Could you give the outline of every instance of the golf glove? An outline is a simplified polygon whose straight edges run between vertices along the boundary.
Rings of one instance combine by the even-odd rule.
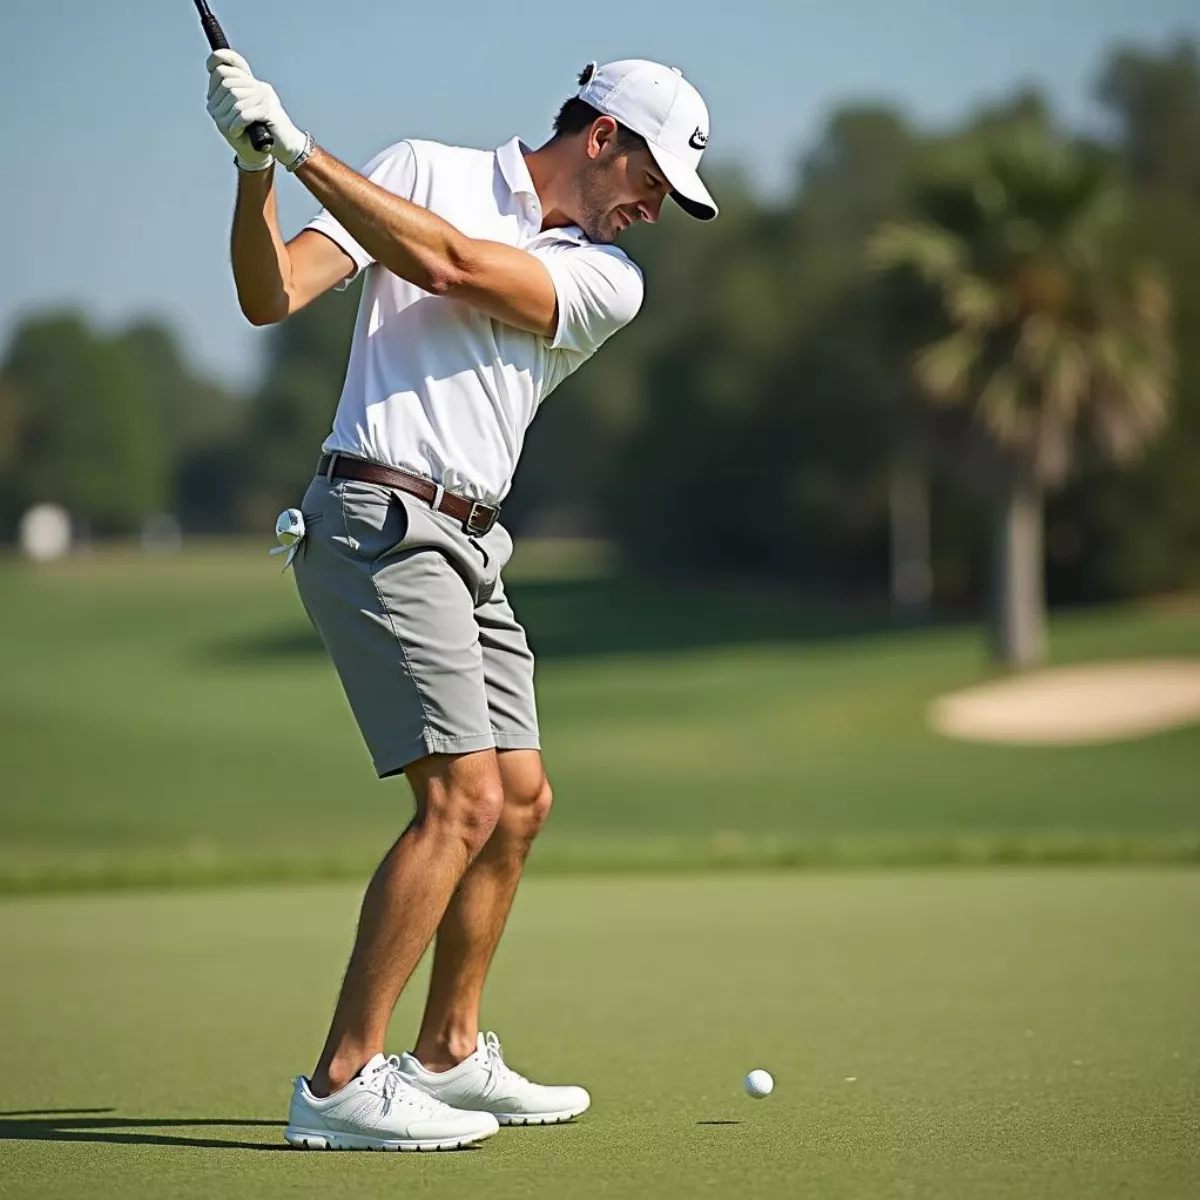
[[[217,127],[235,151],[239,168],[248,171],[264,171],[275,159],[289,168],[306,149],[308,136],[288,118],[272,86],[253,77],[246,59],[231,49],[213,52],[207,63],[210,74],[207,109]],[[265,122],[276,141],[272,151],[259,151],[254,148],[246,132],[249,126],[258,121]]]
[[[286,571],[293,561],[306,535],[306,522],[300,509],[290,508],[278,514],[275,530],[277,539],[280,544],[268,551],[270,555],[286,554],[283,570]]]

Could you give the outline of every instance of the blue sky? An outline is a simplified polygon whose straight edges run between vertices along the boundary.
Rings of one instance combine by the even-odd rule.
[[[786,189],[798,155],[817,135],[831,106],[856,97],[890,98],[923,125],[941,124],[1025,81],[1042,86],[1071,123],[1093,125],[1099,118],[1089,92],[1108,48],[1118,39],[1160,45],[1175,34],[1200,32],[1196,0],[1012,0],[997,6],[926,0],[851,0],[808,4],[783,0],[663,0],[572,9],[521,0],[467,0],[408,6],[385,0],[213,0],[231,40],[276,87],[294,119],[340,157],[356,165],[406,135],[490,147],[516,134],[539,142],[579,68],[588,60],[646,56],[681,66],[706,96],[712,115],[711,157],[735,160],[770,194]],[[231,157],[204,111],[206,46],[189,0],[0,0],[0,44],[10,48],[0,80],[0,110],[6,114],[0,209],[7,236],[0,252],[0,345],[22,312],[57,305],[80,305],[106,326],[153,313],[174,325],[194,362],[233,384],[247,385],[257,372],[265,334],[246,327],[236,308],[227,262],[227,233],[235,180]],[[281,183],[281,221],[290,236],[316,208],[296,180]]]

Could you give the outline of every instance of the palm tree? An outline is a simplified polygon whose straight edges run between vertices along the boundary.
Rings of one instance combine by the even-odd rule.
[[[956,161],[942,164],[918,198],[915,221],[883,225],[869,242],[872,265],[890,274],[890,323],[907,338],[917,393],[955,431],[955,462],[985,493],[992,513],[993,545],[990,612],[995,651],[1004,663],[1021,667],[1041,661],[1045,651],[1042,512],[1045,492],[1063,483],[1080,461],[1090,456],[1119,462],[1131,459],[1159,433],[1166,421],[1173,374],[1169,292],[1154,271],[1141,265],[1118,269],[1115,236],[1120,232],[1121,196],[1105,158],[1093,149],[1056,139],[1042,119],[977,130],[973,139],[948,148]]]

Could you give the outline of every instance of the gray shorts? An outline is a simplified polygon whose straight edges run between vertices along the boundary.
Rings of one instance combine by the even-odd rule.
[[[505,595],[499,573],[512,554],[511,536],[498,524],[484,537],[469,536],[458,522],[404,492],[350,480],[316,477],[301,503],[307,531],[293,565],[300,598],[328,651],[380,777],[397,773],[413,761],[433,753],[459,754],[487,749],[537,749],[540,745],[534,693],[534,657]]]

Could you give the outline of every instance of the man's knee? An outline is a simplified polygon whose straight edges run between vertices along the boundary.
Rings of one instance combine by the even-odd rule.
[[[527,849],[541,830],[549,815],[553,801],[553,793],[547,778],[543,772],[536,778],[517,785],[507,784],[504,791],[504,805],[498,828],[511,840],[521,844]]]
[[[457,769],[458,765],[430,777],[418,796],[418,822],[431,832],[460,841],[473,860],[494,833],[505,809],[505,790],[493,760],[490,769],[484,764],[471,764],[473,769]]]

